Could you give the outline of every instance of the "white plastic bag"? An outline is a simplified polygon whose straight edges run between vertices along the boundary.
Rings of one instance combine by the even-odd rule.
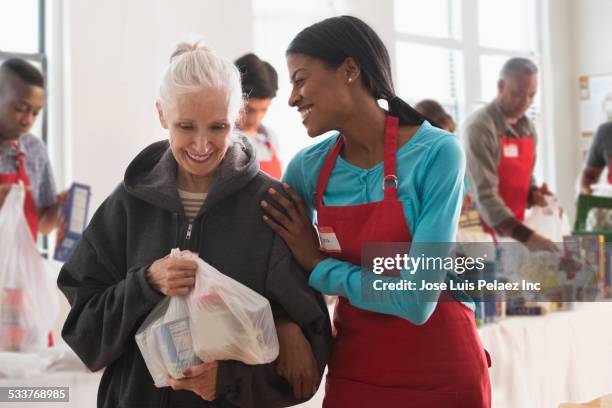
[[[551,240],[552,242],[559,243],[563,242],[563,236],[570,234],[569,222],[567,217],[560,207],[558,198],[553,195],[544,196],[548,205],[544,207],[534,205],[526,214],[524,222],[525,225],[539,234]]]
[[[15,184],[10,190],[0,211],[0,351],[33,351],[47,346],[49,332],[53,327],[59,311],[59,306],[53,274],[39,253],[28,226],[23,209],[25,190],[23,184]]]
[[[252,365],[269,363],[277,359],[279,347],[273,318],[268,300],[243,284],[223,274],[191,252],[173,249],[170,256],[185,259],[193,260],[198,264],[194,289],[185,297],[176,296],[164,299],[151,313],[136,333],[136,341],[157,387],[164,387],[167,374],[177,379],[182,377],[182,371],[189,366],[205,362],[225,360],[236,360]]]
[[[190,327],[191,321],[189,317],[188,298],[181,296],[167,297],[155,307],[141,326],[136,335],[136,341],[141,353],[157,387],[166,387],[166,379],[168,375],[176,379],[183,378],[183,372],[186,368],[202,363],[194,353]]]

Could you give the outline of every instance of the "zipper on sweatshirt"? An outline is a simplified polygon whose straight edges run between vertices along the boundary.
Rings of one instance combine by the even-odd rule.
[[[194,223],[189,223],[187,229],[185,239],[186,248],[189,249],[190,249],[190,242],[192,234],[193,224]]]
[[[191,221],[184,220],[187,222],[182,223],[181,231],[183,235],[179,242],[179,245],[182,250],[188,250],[198,252],[197,248],[198,248],[200,240],[199,239],[198,229],[202,221],[200,217],[196,219]]]

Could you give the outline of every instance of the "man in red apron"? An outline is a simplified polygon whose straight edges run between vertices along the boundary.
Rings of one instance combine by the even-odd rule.
[[[612,162],[612,120],[599,126],[591,144],[584,168],[581,177],[581,194],[585,194],[589,195],[593,193],[592,185],[598,182],[603,171],[607,166],[608,170],[608,184],[612,184],[612,172],[611,168]]]
[[[278,89],[278,80],[276,71],[268,62],[260,60],[255,54],[247,54],[235,61],[235,64],[241,72],[242,88],[248,99],[240,120],[238,127],[242,133],[249,137],[255,148],[259,161],[260,169],[275,178],[280,179],[282,175],[282,166],[277,153],[276,143],[269,129],[263,126],[262,122]]]
[[[486,229],[494,235],[508,236],[520,242],[539,243],[552,248],[552,243],[523,224],[525,211],[531,204],[546,205],[544,195],[550,194],[545,183],[540,187],[536,187],[533,175],[536,153],[536,136],[534,124],[527,118],[526,113],[532,103],[537,90],[537,67],[529,60],[522,58],[512,58],[503,66],[498,83],[498,94],[495,100],[472,114],[466,121],[464,132],[466,142],[467,172],[475,196],[478,209]]]

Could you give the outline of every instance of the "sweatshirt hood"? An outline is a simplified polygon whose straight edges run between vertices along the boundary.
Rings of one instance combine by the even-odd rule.
[[[151,144],[139,153],[129,165],[124,175],[124,184],[127,191],[134,196],[151,204],[174,213],[184,214],[184,210],[178,193],[177,180],[178,165],[173,155],[168,141],[164,140]],[[198,216],[212,206],[228,197],[248,184],[259,173],[259,164],[252,146],[245,136],[234,133],[230,137],[230,145],[223,159],[215,171],[209,191],[203,207],[199,212]]]

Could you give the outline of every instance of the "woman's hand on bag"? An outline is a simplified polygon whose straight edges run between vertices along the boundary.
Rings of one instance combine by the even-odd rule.
[[[160,292],[168,296],[184,296],[188,294],[195,285],[195,278],[197,267],[196,261],[191,260],[177,259],[169,256],[156,260],[148,269],[146,275],[147,279],[152,286]]]
[[[318,235],[307,213],[306,208],[301,197],[285,183],[283,183],[284,189],[291,199],[287,199],[271,187],[268,191],[270,197],[286,210],[287,216],[265,201],[261,201],[261,205],[266,214],[263,218],[266,223],[279,235],[280,235],[287,244],[297,262],[307,271],[311,272],[319,262],[326,258],[324,253],[320,251]]]
[[[279,344],[279,355],[276,361],[276,367],[277,373],[288,381],[292,386],[295,398],[302,399],[311,397],[315,393],[319,377],[319,372],[317,362],[314,356],[309,342],[304,336],[300,327],[296,324],[284,319],[280,319],[276,325]]]
[[[174,390],[188,390],[195,393],[205,400],[212,401],[216,399],[216,392],[217,378],[218,362],[216,361],[209,363],[205,363],[187,368],[183,373],[185,378],[178,380],[168,377],[166,381],[169,386]]]

